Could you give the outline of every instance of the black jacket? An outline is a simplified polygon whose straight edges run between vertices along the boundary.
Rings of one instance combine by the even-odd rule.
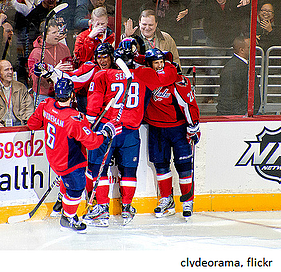
[[[248,65],[240,59],[234,55],[226,64],[222,70],[220,76],[220,87],[218,99],[217,111],[217,115],[244,115],[247,113],[248,105]],[[255,98],[254,115],[258,112],[260,105],[260,93],[258,83],[258,79],[256,76],[255,81]]]
[[[227,0],[225,6],[224,11],[220,6],[216,0],[201,0],[201,2],[193,8],[190,9],[188,15],[189,20],[195,20],[204,18],[203,22],[203,26],[204,32],[207,38],[211,40],[219,46],[231,47],[234,39],[242,33],[246,31],[244,25],[249,25],[250,15],[250,5],[245,6],[243,7],[237,8],[239,1],[237,0]]]

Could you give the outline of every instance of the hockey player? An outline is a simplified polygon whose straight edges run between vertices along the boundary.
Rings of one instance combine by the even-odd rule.
[[[42,76],[51,79],[55,84],[59,78],[67,78],[71,79],[74,84],[74,90],[76,94],[81,94],[78,96],[76,95],[78,110],[86,114],[87,96],[87,92],[85,95],[83,91],[90,89],[93,84],[93,78],[96,72],[102,69],[108,69],[114,67],[113,59],[113,55],[114,49],[110,43],[106,42],[107,43],[100,43],[96,48],[94,54],[94,58],[95,62],[90,61],[86,62],[80,66],[77,70],[66,72],[62,72],[69,69],[70,64],[61,62],[54,68],[52,65],[43,63],[36,63],[34,67],[34,72],[37,77]]]
[[[197,143],[200,137],[199,122],[199,110],[189,80],[182,75],[178,75],[177,81],[173,84],[163,86],[154,90],[146,111],[144,119],[149,125],[149,159],[154,165],[156,170],[158,185],[161,197],[159,205],[154,210],[156,217],[160,217],[175,214],[175,205],[173,197],[172,178],[172,174],[170,169],[171,151],[173,149],[174,161],[175,167],[179,176],[179,182],[181,193],[184,195],[193,190],[192,181],[192,149],[192,145]],[[156,48],[146,51],[145,57],[146,65],[161,74],[165,68],[165,54],[160,50]],[[192,193],[192,197],[183,203],[183,215],[186,219],[191,216],[193,211],[193,201],[194,197]]]
[[[61,63],[55,68],[48,64],[37,63],[34,68],[34,71],[37,76],[42,76],[46,78],[50,78],[55,84],[60,78],[66,78],[71,79],[74,85],[74,92],[76,93],[83,89],[87,89],[92,90],[94,84],[93,80],[95,73],[103,69],[108,69],[115,66],[113,59],[113,55],[114,49],[110,43],[106,42],[98,45],[95,51],[94,57],[96,64],[89,61],[81,65],[80,68],[72,72],[63,72],[59,69],[66,70],[68,64]],[[53,217],[59,215],[62,209],[62,197],[64,193],[65,189],[63,183],[61,182],[57,200],[54,206],[51,215]],[[82,112],[86,112],[86,107],[87,103],[82,101],[81,102],[77,101],[78,110]],[[91,175],[86,175],[86,178],[91,178]],[[87,184],[92,182],[91,179]]]
[[[131,205],[137,184],[136,173],[139,160],[139,151],[140,147],[139,128],[144,115],[145,97],[147,94],[151,96],[151,90],[160,86],[172,84],[176,80],[177,74],[175,67],[171,64],[167,64],[162,74],[157,74],[153,69],[146,67],[139,67],[132,70],[133,66],[134,53],[130,50],[126,50],[122,48],[117,48],[114,53],[114,57],[123,59],[133,75],[133,78],[124,107],[121,118],[123,129],[121,134],[113,140],[112,145],[96,190],[96,199],[98,204],[94,206],[93,210],[84,216],[84,221],[88,224],[104,226],[108,226],[109,212],[109,181],[107,175],[107,169],[113,152],[121,175],[120,188],[122,203],[122,216],[124,220],[124,225],[131,221],[137,210]],[[103,123],[117,116],[124,94],[127,81],[125,76],[122,70],[111,69],[99,71],[94,78],[95,83],[93,92],[89,93],[87,111],[87,115],[91,116],[95,118],[101,113],[110,100],[115,96],[116,102],[107,112],[101,121]],[[97,178],[101,163],[104,157],[106,146],[102,145],[100,148],[89,152],[88,159],[88,167],[92,171],[94,182]]]
[[[81,196],[86,184],[85,173],[85,168],[87,164],[85,147],[91,150],[97,148],[106,140],[113,137],[122,131],[122,127],[114,121],[106,123],[100,132],[93,133],[90,128],[90,124],[84,115],[71,107],[71,102],[74,96],[73,89],[74,91],[72,80],[62,78],[55,84],[55,99],[49,98],[42,101],[27,122],[30,129],[35,130],[44,127],[45,135],[45,144],[47,157],[51,167],[56,174],[60,176],[66,189],[62,200],[63,212],[60,221],[62,229],[70,229],[82,233],[86,232],[86,225],[79,220],[76,212],[81,200]]]

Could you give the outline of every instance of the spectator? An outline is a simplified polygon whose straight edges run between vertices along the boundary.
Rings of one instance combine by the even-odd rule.
[[[26,0],[20,3],[16,0],[11,0],[12,6],[16,12],[13,18],[14,24],[14,32],[17,39],[17,44],[16,48],[17,52],[17,63],[16,67],[14,66],[18,76],[18,80],[28,86],[28,79],[27,62],[28,56],[31,50],[29,44],[29,39],[28,22],[26,16],[43,0]]]
[[[88,24],[91,17],[91,12],[92,14],[93,9],[100,7],[105,7],[107,11],[108,17],[108,25],[113,31],[115,27],[115,23],[114,21],[115,11],[114,6],[110,5],[106,3],[106,0],[88,0],[84,3],[77,5],[75,13],[74,24],[75,29],[79,31],[88,29]]]
[[[173,55],[174,61],[180,65],[179,55],[177,50],[175,41],[173,39],[168,33],[161,31],[157,28],[158,22],[157,17],[154,10],[145,10],[141,12],[139,19],[139,27],[133,27],[133,23],[132,19],[128,19],[124,24],[125,28],[125,34],[122,36],[129,37],[133,37],[139,42],[140,46],[140,53],[144,55],[146,50],[154,48],[158,48],[163,51],[170,51]]]
[[[277,25],[280,25],[281,23],[281,11],[280,0],[271,0],[267,1],[266,0],[262,1],[259,1],[259,4],[263,3],[267,3],[268,2],[272,4],[274,8],[274,18]]]
[[[17,2],[16,0],[12,0],[11,2],[14,9],[16,11],[14,17],[14,27],[15,33],[17,37],[17,61],[18,63],[16,68],[18,75],[19,80],[27,86],[29,85],[28,76],[27,63],[29,55],[33,48],[33,41],[40,35],[39,31],[39,27],[40,23],[44,20],[47,14],[56,4],[55,0],[46,0],[42,3],[43,0],[26,0],[22,3]],[[50,5],[48,1],[54,1],[54,4]]]
[[[57,4],[56,0],[43,0],[40,4],[35,7],[26,17],[28,24],[29,42],[29,46],[32,46],[33,43],[41,33],[40,32],[39,28],[41,23],[46,17],[50,10],[52,10]],[[29,48],[29,53],[32,49],[33,48]]]
[[[248,96],[248,64],[249,54],[250,40],[251,39],[239,36],[234,41],[233,46],[234,50],[234,54],[232,58],[228,61],[222,70],[220,76],[220,89],[218,99],[217,111],[217,115],[243,115],[247,114]],[[255,82],[254,115],[258,112],[260,105],[260,95],[257,77],[256,76]]]
[[[242,34],[245,25],[248,25],[250,13],[250,0],[240,0],[242,1],[234,0],[201,0],[200,3],[189,10],[187,9],[178,14],[177,21],[181,20],[184,16],[188,15],[188,19],[191,21],[201,19],[203,19],[203,27],[207,40],[206,42],[208,46],[215,47],[225,47],[229,48],[233,45],[234,38]],[[228,50],[220,48],[216,50],[206,51],[206,56],[213,56],[228,55]],[[217,66],[222,65],[222,61],[218,59],[212,59],[208,62],[208,66]],[[211,76],[219,74],[219,70],[214,68],[206,70],[206,74]],[[209,94],[215,94],[215,88],[213,87],[203,88],[202,93]],[[214,78],[209,78],[204,83],[204,85],[216,85],[217,83]],[[212,96],[204,98],[203,102],[214,102]]]
[[[276,45],[281,45],[281,27],[275,23],[274,16],[274,9],[273,5],[268,2],[266,2],[266,3],[262,5],[258,13],[257,34],[257,45],[258,45],[264,49],[265,53],[269,47]]]
[[[142,5],[140,11],[144,10],[149,9],[155,10],[158,20],[158,27],[163,31],[173,34],[173,38],[177,45],[182,45],[186,44],[186,42],[188,35],[189,25],[187,25],[187,19],[179,22],[175,22],[175,19],[180,11],[185,9],[189,7],[191,0],[149,0]]]
[[[34,109],[33,100],[24,84],[20,82],[13,80],[13,68],[10,62],[6,60],[1,60],[0,63],[0,122],[0,126],[3,127],[24,125],[32,114]]]
[[[16,64],[16,52],[17,42],[13,32],[13,28],[11,24],[7,22],[6,22],[2,24],[3,30],[3,34],[0,39],[1,43],[1,47],[0,54],[1,59],[5,59],[10,61],[13,66],[17,65]]]
[[[22,2],[20,2],[16,0],[11,0],[11,3],[14,8],[16,11],[21,13],[22,15],[27,16],[38,4],[42,2],[42,0],[26,0]]]
[[[56,66],[60,61],[67,62],[72,61],[70,51],[68,47],[60,42],[59,41],[60,36],[59,31],[56,20],[52,18],[49,22],[47,30],[46,41],[46,45],[44,58],[44,62],[53,65],[51,66]],[[42,22],[40,28],[41,35],[34,41],[34,48],[30,54],[28,61],[29,74],[33,82],[32,88],[33,92],[37,92],[37,85],[38,79],[34,72],[34,64],[38,63],[41,60],[43,36],[43,32],[45,24],[45,22]],[[54,96],[53,84],[45,78],[42,78],[39,93],[38,103],[49,96]]]
[[[75,30],[73,17],[75,13],[76,9],[77,0],[62,0],[62,3],[67,3],[68,5],[68,7],[60,12],[59,15],[60,17],[64,19],[65,25],[67,30],[66,41],[68,47],[69,47],[71,53],[74,49],[75,37]]]
[[[103,7],[99,7],[92,11],[91,19],[89,23],[89,28],[78,35],[76,39],[74,50],[74,55],[77,66],[79,67],[87,61],[94,61],[94,53],[97,46],[101,43],[109,42],[110,44],[114,46],[115,34],[108,26],[108,17],[106,9]]]
[[[17,43],[16,38],[14,35],[13,28],[11,24],[7,21],[6,21],[8,17],[5,13],[0,13],[0,60],[3,59],[8,59],[14,67],[16,64],[16,45]]]
[[[0,26],[2,26],[4,22],[7,18],[7,15],[3,13],[0,13]]]

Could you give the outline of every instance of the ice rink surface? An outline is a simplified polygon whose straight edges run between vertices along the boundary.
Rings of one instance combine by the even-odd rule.
[[[250,271],[281,271],[281,212],[197,212],[186,223],[180,212],[173,216],[162,218],[155,218],[152,214],[138,215],[126,226],[122,226],[122,218],[118,216],[110,216],[110,227],[88,227],[87,234],[79,234],[72,232],[60,232],[59,218],[48,218],[41,221],[29,221],[13,224],[0,224],[0,235],[1,263],[8,264],[9,271],[18,271],[26,266],[28,270],[22,271],[50,271],[53,265],[54,271],[76,271],[90,269],[83,266],[87,263],[93,265],[93,271],[98,271],[94,268],[103,268],[99,271],[140,271],[160,268],[163,271],[204,271],[208,270],[215,271],[237,270]],[[222,261],[227,260],[240,261],[240,267],[218,267],[218,262],[215,266],[214,260]],[[210,263],[208,267],[203,266],[203,259]],[[253,262],[246,263],[251,256]],[[273,260],[270,264],[265,260]],[[258,263],[259,259],[264,261]],[[23,260],[17,262],[13,260]]]

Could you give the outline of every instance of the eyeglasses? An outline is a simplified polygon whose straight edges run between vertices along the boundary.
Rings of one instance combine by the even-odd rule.
[[[268,13],[273,14],[274,12],[274,11],[262,9],[261,12],[266,13]]]

